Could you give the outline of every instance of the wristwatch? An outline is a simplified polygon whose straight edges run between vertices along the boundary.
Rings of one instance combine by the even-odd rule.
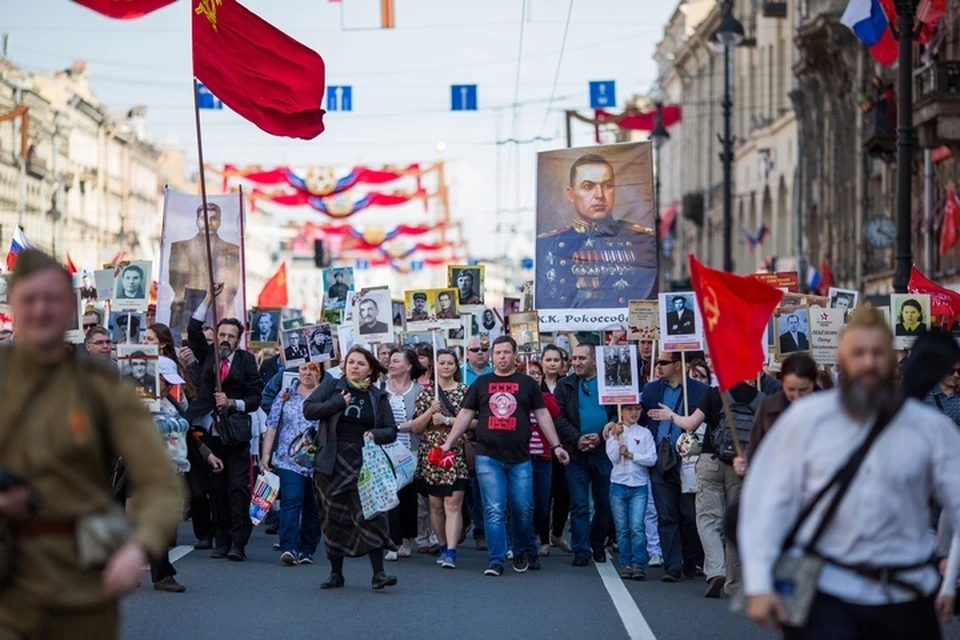
[[[448,416],[447,415],[444,419],[444,422],[445,426],[450,426],[452,423],[452,418]]]
[[[562,443],[559,443],[551,447],[551,451],[555,451],[559,448],[562,448]]]

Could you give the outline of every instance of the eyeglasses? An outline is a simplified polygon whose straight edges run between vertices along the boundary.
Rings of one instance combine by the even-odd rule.
[[[91,342],[93,345],[98,347],[111,345],[111,341],[109,340],[99,340]]]
[[[664,367],[676,364],[672,361],[659,360],[654,363],[658,366],[660,366]]]
[[[93,323],[84,323],[82,326],[84,330],[87,330],[95,328],[99,325],[95,322]]]
[[[467,351],[471,353],[488,352],[490,348],[475,347],[477,348],[468,348]]]

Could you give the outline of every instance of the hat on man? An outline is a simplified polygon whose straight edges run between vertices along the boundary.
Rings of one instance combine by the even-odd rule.
[[[161,355],[158,359],[158,373],[169,385],[176,385],[185,384],[185,381],[179,374],[176,363],[171,359]]]
[[[56,259],[41,251],[34,249],[27,249],[17,257],[16,264],[9,283],[11,289],[20,281],[35,273],[49,269],[56,268],[60,270],[72,283],[72,279],[67,271]]]

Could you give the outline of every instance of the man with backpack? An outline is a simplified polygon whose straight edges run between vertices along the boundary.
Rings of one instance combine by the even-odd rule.
[[[688,417],[680,417],[668,407],[662,405],[657,415],[665,414],[667,419],[686,431],[695,431],[703,422],[707,425],[701,454],[696,469],[699,490],[696,495],[696,522],[705,557],[704,571],[708,583],[704,597],[717,598],[724,592],[731,596],[739,588],[740,566],[736,547],[722,536],[725,506],[739,501],[742,483],[732,465],[737,452],[733,440],[738,440],[743,451],[747,448],[751,428],[764,394],[750,384],[742,383],[724,393],[733,417],[734,425],[728,419],[721,394],[717,388],[711,387],[703,396],[697,409]]]

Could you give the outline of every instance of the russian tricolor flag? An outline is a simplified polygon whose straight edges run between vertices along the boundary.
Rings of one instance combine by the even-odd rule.
[[[19,254],[28,249],[34,248],[34,246],[26,237],[21,229],[17,227],[14,232],[9,251],[6,257],[6,269],[11,272],[14,268]]]
[[[839,21],[852,30],[855,34],[869,49],[874,58],[884,66],[888,66],[896,61],[898,53],[897,43],[890,29],[891,19],[885,13],[880,0],[851,0]]]

